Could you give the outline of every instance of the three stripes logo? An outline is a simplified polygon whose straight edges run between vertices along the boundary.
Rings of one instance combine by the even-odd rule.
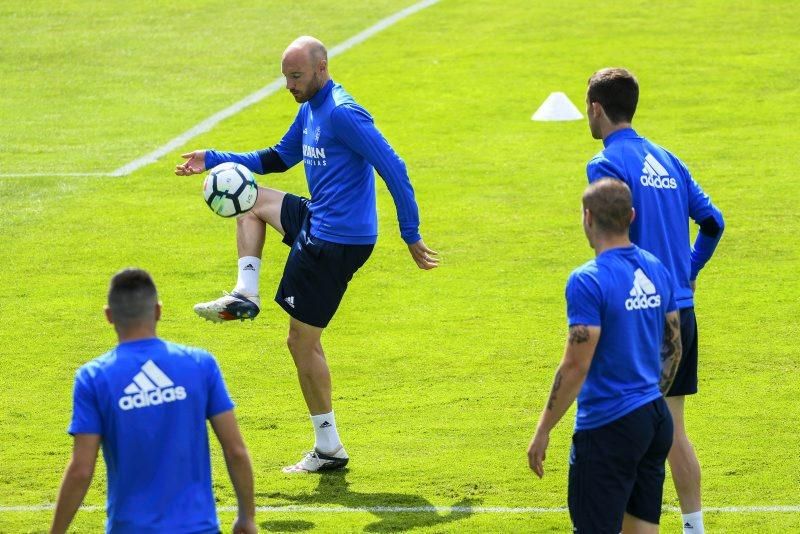
[[[175,386],[173,382],[151,359],[141,366],[140,372],[135,375],[132,382],[124,390],[125,395],[120,398],[118,402],[121,409],[128,410],[158,405],[183,400],[188,396],[183,386]]]
[[[630,297],[625,302],[625,308],[629,311],[659,307],[661,304],[661,298],[656,292],[656,287],[640,268],[634,272],[634,277],[633,286],[629,293]]]
[[[648,153],[645,158],[640,179],[642,185],[648,187],[653,187],[657,189],[677,189],[677,183],[675,179],[669,176],[669,172],[652,155]]]
[[[292,308],[295,308],[294,300],[294,296],[290,296],[284,299],[287,304]]]

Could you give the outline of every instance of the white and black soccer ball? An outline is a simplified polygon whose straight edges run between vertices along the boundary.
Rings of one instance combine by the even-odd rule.
[[[213,212],[223,217],[238,217],[250,210],[255,205],[258,194],[258,188],[250,169],[240,164],[228,162],[216,166],[210,170],[203,184],[203,194],[205,201]]]

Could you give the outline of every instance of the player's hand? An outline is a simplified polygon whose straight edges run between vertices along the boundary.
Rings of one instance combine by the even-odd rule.
[[[543,478],[544,472],[543,463],[546,457],[546,451],[549,444],[549,433],[545,433],[537,430],[528,448],[528,458],[529,466],[539,478]]]
[[[407,245],[414,260],[420,269],[429,270],[438,266],[439,260],[436,256],[439,254],[426,246],[422,239],[421,239],[415,243]]]
[[[205,150],[197,150],[180,155],[187,160],[183,164],[176,165],[175,174],[181,176],[188,176],[201,173],[205,171]]]
[[[240,516],[234,522],[232,530],[233,534],[254,534],[258,532],[256,524],[253,518],[244,518]]]

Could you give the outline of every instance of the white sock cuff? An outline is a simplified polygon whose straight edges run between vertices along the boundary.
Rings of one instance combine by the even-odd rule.
[[[249,264],[257,271],[260,269],[261,259],[257,257],[251,256],[244,256],[238,259],[238,265],[239,269],[243,269]]]
[[[702,509],[699,511],[687,514],[682,514],[683,530],[684,533],[699,534],[704,534],[703,515]]]
[[[237,283],[234,289],[235,292],[241,293],[247,296],[257,296],[259,292],[259,278],[261,259],[253,256],[245,256],[238,259],[238,274]]]
[[[332,411],[326,414],[310,415],[310,417],[316,429],[326,421],[331,425],[335,426],[335,419],[334,412]]]

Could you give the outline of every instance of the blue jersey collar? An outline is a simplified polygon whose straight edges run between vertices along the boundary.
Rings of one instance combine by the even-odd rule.
[[[624,128],[614,132],[607,136],[603,141],[604,147],[608,147],[612,142],[619,140],[639,137],[635,130],[631,128]]]
[[[143,338],[132,340],[123,341],[118,343],[118,346],[124,346],[128,347],[137,345],[138,344],[147,344],[153,342],[160,341],[159,337],[150,337],[146,338]]]
[[[632,244],[630,246],[624,247],[616,247],[607,249],[601,253],[598,257],[617,254],[628,255],[636,251],[637,249],[636,245]]]
[[[334,84],[333,80],[328,80],[324,86],[309,100],[309,104],[310,104],[312,108],[317,108],[323,104],[328,96],[330,94]]]

